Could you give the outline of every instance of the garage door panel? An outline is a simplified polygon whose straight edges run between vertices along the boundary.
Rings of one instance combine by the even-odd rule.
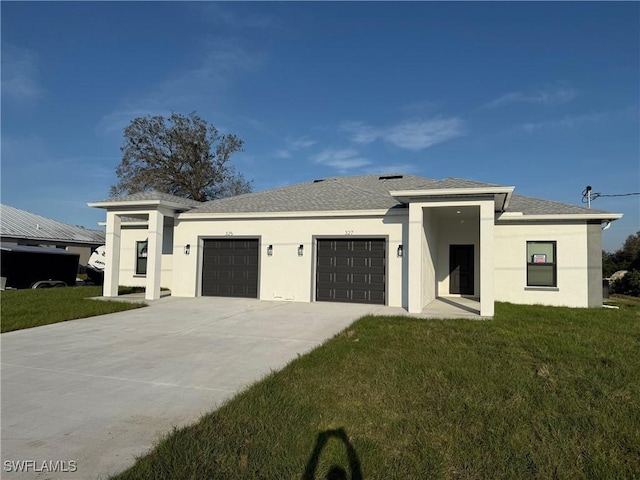
[[[386,241],[382,239],[319,239],[317,246],[316,301],[329,301],[385,304],[386,300]]]
[[[351,277],[354,284],[362,285],[369,284],[370,282],[370,276],[369,274],[359,273],[353,273]]]
[[[317,278],[320,283],[328,282],[332,282],[333,274],[326,272],[318,272]]]
[[[386,242],[372,242],[370,248],[369,252],[370,251],[372,255],[385,256],[386,254]]]
[[[385,258],[378,258],[372,257],[368,260],[370,260],[370,266],[373,268],[381,269],[383,272],[386,265],[386,263]]]
[[[258,240],[239,240],[226,239],[222,240],[205,240],[203,247],[202,295],[209,296],[223,296],[257,298],[258,270],[258,254],[259,244]]]
[[[337,273],[333,276],[335,282],[341,284],[346,284],[350,283],[351,279],[351,274],[350,274],[346,272],[335,272]]]
[[[330,267],[334,266],[334,258],[332,257],[319,257],[318,262],[318,266],[321,267]]]
[[[334,241],[330,243],[334,246],[331,248],[335,251],[340,252],[345,252],[350,250],[350,248],[348,244],[344,242],[340,241]]]
[[[370,291],[370,295],[369,300],[371,303],[384,304],[385,300],[385,292],[383,291],[375,292],[377,291]]]
[[[335,289],[334,292],[334,297],[333,301],[349,301],[351,300],[350,291],[345,289]]]
[[[348,257],[335,257],[334,260],[334,265],[337,267],[350,267],[350,258]]]
[[[361,290],[353,290],[353,294],[352,299],[355,302],[359,302],[364,303],[368,301],[370,297],[369,296],[367,291]]]
[[[369,257],[352,257],[352,266],[355,268],[367,268],[369,265]]]

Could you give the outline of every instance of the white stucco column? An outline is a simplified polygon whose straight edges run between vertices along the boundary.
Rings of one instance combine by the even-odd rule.
[[[147,269],[146,278],[145,300],[155,300],[160,298],[161,267],[164,216],[159,210],[153,210],[149,212],[148,225]]]
[[[423,296],[422,291],[423,287],[422,282],[422,243],[423,221],[423,209],[421,204],[409,203],[409,208],[408,245],[404,246],[407,257],[408,273],[408,309],[409,313],[421,313],[424,305],[422,303]]]
[[[113,212],[107,211],[106,239],[105,240],[105,262],[103,292],[103,296],[108,297],[118,297],[118,292],[119,281],[120,259],[121,237],[121,216]]]
[[[480,309],[480,315],[484,317],[490,317],[494,315],[494,256],[496,253],[494,249],[494,200],[489,201],[482,201],[480,205]]]

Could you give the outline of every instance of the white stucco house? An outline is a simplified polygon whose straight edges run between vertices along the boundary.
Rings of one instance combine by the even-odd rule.
[[[416,314],[436,298],[468,296],[479,299],[481,316],[492,317],[495,301],[597,308],[602,305],[601,233],[603,224],[619,219],[623,215],[514,194],[515,188],[454,178],[437,180],[407,175],[367,175],[321,179],[296,185],[202,203],[153,191],[90,203],[91,207],[106,209],[106,262],[104,296],[117,296],[117,285],[146,286],[146,299],[159,299],[161,287],[169,288],[174,296],[195,297],[201,295],[251,297],[259,299],[308,302],[321,301],[371,303],[402,307]]]

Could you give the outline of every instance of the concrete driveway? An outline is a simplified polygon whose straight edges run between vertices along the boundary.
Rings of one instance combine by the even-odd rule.
[[[402,314],[402,309],[326,303],[289,303],[239,299],[213,298],[182,299],[169,297],[158,301],[146,308],[1,334],[1,436],[2,478],[59,478],[80,479],[105,478],[130,466],[136,457],[145,453],[172,427],[190,424],[272,370],[281,368],[298,355],[309,351],[347,326],[358,317],[367,313]],[[20,461],[31,461],[21,467],[29,473],[14,473]],[[58,473],[45,472],[57,467]]]

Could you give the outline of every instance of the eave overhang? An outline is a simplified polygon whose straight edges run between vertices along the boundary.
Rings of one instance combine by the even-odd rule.
[[[308,211],[287,211],[265,212],[209,212],[195,213],[185,212],[179,215],[180,220],[203,219],[264,219],[287,218],[305,218],[338,217],[383,217],[391,215],[407,215],[407,210],[401,206],[391,209],[359,210]]]
[[[411,190],[391,191],[390,195],[403,204],[408,204],[412,202],[427,202],[433,200],[445,198],[466,198],[493,196],[495,205],[495,211],[503,212],[507,209],[515,187],[509,186],[507,187],[487,187],[465,188],[430,189],[426,190]]]
[[[134,210],[155,209],[162,207],[177,211],[186,211],[191,209],[192,207],[176,202],[173,202],[165,200],[130,200],[126,201],[107,201],[91,202],[87,204],[89,207],[96,208],[101,208],[114,211],[127,209],[128,210]]]
[[[507,212],[496,219],[501,222],[543,221],[560,221],[575,220],[582,221],[595,220],[603,222],[609,222],[617,220],[623,217],[623,214],[613,213],[573,214],[553,214],[525,215],[519,212]]]

